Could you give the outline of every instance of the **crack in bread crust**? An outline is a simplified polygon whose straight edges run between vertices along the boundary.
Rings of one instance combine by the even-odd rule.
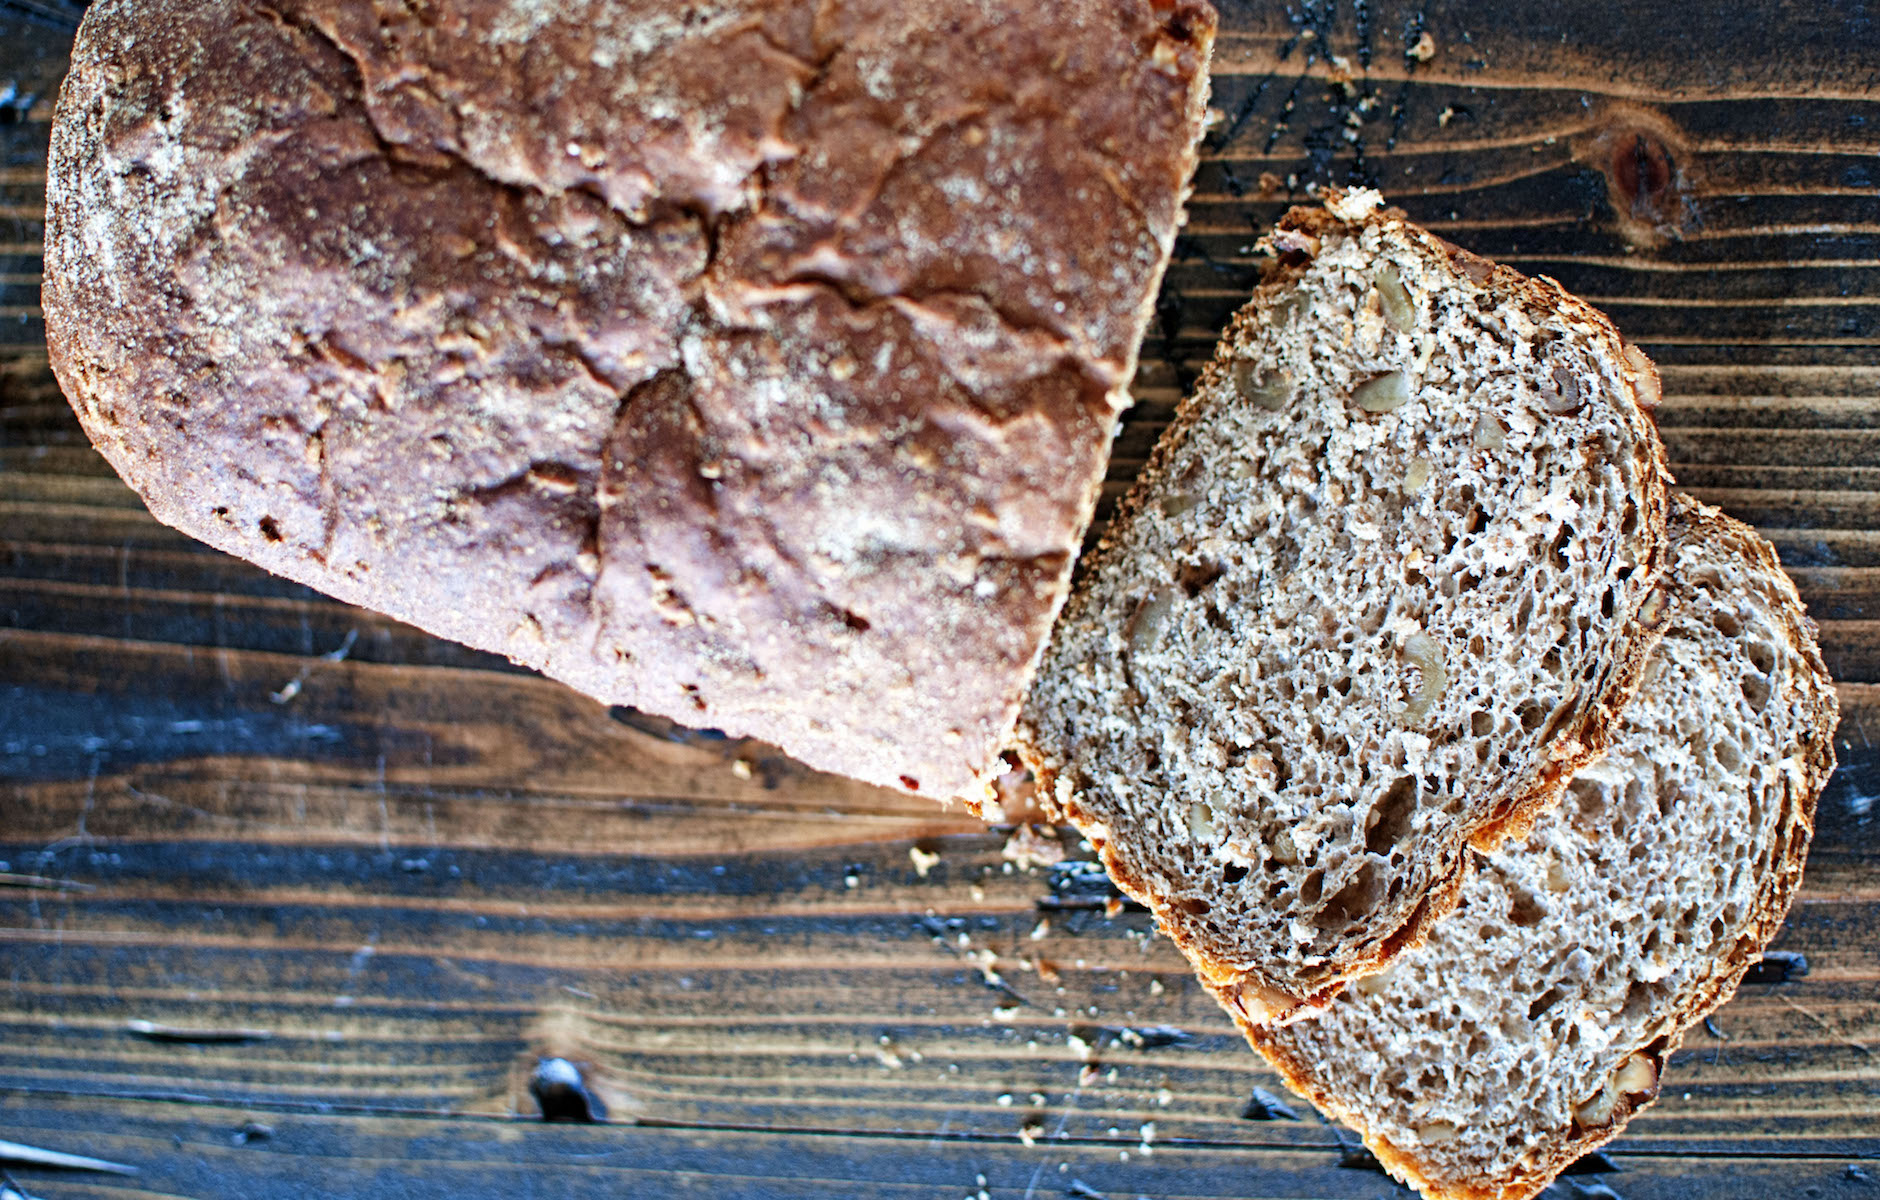
[[[1060,6],[752,0],[452,0],[424,7],[328,0],[104,0],[86,14],[59,105],[49,179],[45,308],[54,366],[90,438],[166,523],[296,580],[545,671],[600,699],[774,741],[810,764],[942,798],[967,786],[993,759],[1065,590],[1195,160],[1215,15],[1203,0],[1079,0]]]

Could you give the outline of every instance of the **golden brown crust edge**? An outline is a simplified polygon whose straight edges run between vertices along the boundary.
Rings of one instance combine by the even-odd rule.
[[[1465,835],[1450,868],[1434,879],[1424,901],[1368,955],[1354,962],[1341,980],[1306,996],[1218,963],[1184,931],[1165,898],[1155,895],[1108,847],[1101,825],[1079,810],[1074,797],[1058,787],[1061,766],[1048,755],[1021,716],[1014,732],[1014,750],[1036,777],[1045,802],[1089,839],[1118,887],[1149,908],[1218,1000],[1241,1021],[1240,987],[1249,982],[1265,1010],[1258,1024],[1283,1025],[1324,1004],[1351,980],[1377,973],[1399,954],[1421,942],[1429,929],[1455,908],[1471,868],[1468,847],[1490,848],[1529,829],[1560,797],[1573,775],[1603,755],[1626,703],[1635,695],[1661,625],[1640,616],[1653,592],[1643,588],[1638,598],[1612,618],[1638,631],[1615,662],[1605,687],[1571,726],[1555,735],[1553,753],[1527,791]],[[1446,256],[1461,274],[1538,308],[1558,310],[1590,324],[1613,358],[1632,367],[1638,476],[1646,490],[1639,498],[1643,560],[1635,570],[1639,578],[1654,579],[1661,571],[1668,541],[1667,520],[1671,474],[1651,413],[1662,391],[1655,365],[1621,336],[1608,318],[1549,279],[1534,279],[1468,252],[1410,223],[1400,211],[1386,208],[1353,223],[1329,210],[1342,193],[1331,191],[1325,205],[1295,207],[1280,218],[1275,230],[1312,239],[1360,223],[1394,224],[1413,234],[1430,252]],[[1110,524],[1121,526],[1147,502],[1166,470],[1167,446],[1198,419],[1192,395],[1184,397],[1134,485],[1120,501]],[[1299,267],[1287,261],[1283,237],[1277,240],[1281,255],[1259,289],[1286,287]],[[1115,548],[1107,533],[1079,567],[1080,574],[1098,569]],[[1247,317],[1237,312],[1220,341],[1232,344]],[[1204,366],[1203,384],[1221,369],[1217,358]]]

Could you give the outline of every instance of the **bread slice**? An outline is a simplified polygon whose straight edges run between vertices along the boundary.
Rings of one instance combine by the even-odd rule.
[[[1280,267],[1239,314],[1077,583],[1020,718],[1019,748],[1064,814],[1091,839],[1119,886],[1149,904],[1204,977],[1255,1021],[1282,1019],[1379,967],[1455,903],[1471,838],[1487,845],[1521,828],[1601,749],[1650,649],[1648,598],[1662,556],[1666,473],[1648,408],[1659,395],[1655,369],[1597,312],[1558,288],[1468,255],[1376,206],[1372,191],[1289,213],[1272,236]]]
[[[1833,768],[1837,701],[1794,589],[1765,540],[1716,511],[1680,496],[1672,515],[1667,627],[1606,759],[1574,778],[1565,801],[1537,823],[1525,841],[1481,860],[1455,913],[1384,973],[1361,980],[1317,1016],[1281,1029],[1246,1030],[1298,1091],[1359,1130],[1383,1165],[1430,1196],[1512,1200],[1532,1196],[1581,1153],[1610,1139],[1657,1093],[1664,1064],[1687,1028],[1725,1001],[1778,928],[1800,879],[1817,797]]]

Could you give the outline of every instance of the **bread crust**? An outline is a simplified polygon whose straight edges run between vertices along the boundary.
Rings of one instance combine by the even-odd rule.
[[[1608,1120],[1593,1128],[1576,1127],[1573,1136],[1549,1147],[1543,1159],[1514,1177],[1463,1185],[1431,1176],[1414,1152],[1403,1150],[1380,1134],[1365,1114],[1342,1103],[1328,1092],[1310,1065],[1275,1038],[1273,1032],[1233,1014],[1250,1043],[1282,1077],[1291,1090],[1360,1133],[1366,1145],[1393,1176],[1413,1186],[1431,1200],[1531,1200],[1577,1159],[1617,1137],[1631,1117],[1654,1101],[1662,1086],[1664,1065],[1681,1045],[1685,1033],[1729,1000],[1781,926],[1796,895],[1813,832],[1817,800],[1837,765],[1831,739],[1838,720],[1838,699],[1817,645],[1817,630],[1772,546],[1752,529],[1716,509],[1681,494],[1675,495],[1667,530],[1674,543],[1711,543],[1735,550],[1776,596],[1790,653],[1807,668],[1810,727],[1820,735],[1804,744],[1799,784],[1783,790],[1787,812],[1782,849],[1726,959],[1668,1014],[1672,1029],[1640,1049],[1653,1066],[1654,1083],[1648,1092],[1618,1095]],[[1667,577],[1664,590],[1673,591],[1681,581]]]
[[[1304,270],[1323,239],[1373,225],[1400,231],[1496,296],[1498,304],[1553,314],[1583,327],[1613,361],[1626,363],[1633,404],[1626,416],[1631,426],[1639,519],[1635,578],[1655,579],[1663,566],[1670,473],[1651,413],[1660,398],[1660,381],[1648,358],[1628,344],[1605,316],[1546,277],[1531,278],[1467,252],[1413,225],[1397,210],[1361,211],[1346,203],[1345,194],[1333,189],[1320,205],[1295,207],[1282,217],[1265,243],[1276,254],[1254,300],[1234,316],[1195,393],[1184,398],[1139,478],[1119,504],[1111,529],[1124,528],[1155,496],[1169,469],[1168,451],[1204,414],[1195,399],[1228,370],[1228,355],[1255,320],[1260,294],[1287,288]],[[1333,983],[1305,995],[1277,980],[1219,962],[1193,932],[1167,896],[1154,893],[1109,843],[1108,830],[1077,799],[1037,729],[1021,714],[1014,736],[1014,753],[1035,775],[1057,814],[1087,836],[1119,887],[1156,913],[1165,932],[1189,959],[1214,996],[1240,1017],[1249,1017],[1241,995],[1256,996],[1254,1023],[1282,1025],[1320,1008],[1348,982],[1380,971],[1398,954],[1418,944],[1457,903],[1471,866],[1467,847],[1459,844],[1436,873],[1424,900],[1371,951],[1344,964]],[[1633,591],[1611,619],[1630,633],[1586,704],[1551,739],[1548,758],[1530,782],[1500,810],[1474,822],[1464,835],[1470,846],[1487,849],[1523,832],[1556,801],[1575,773],[1605,753],[1621,711],[1638,688],[1660,625],[1641,616],[1649,597],[1642,587]],[[1079,578],[1097,572],[1118,549],[1107,532],[1079,569]]]
[[[544,671],[599,699],[774,742],[812,765],[939,798],[970,784],[995,756],[1066,590],[1197,156],[1215,14],[1205,0],[1077,0],[1065,5],[779,0],[448,0],[424,8],[336,0],[103,0],[86,14],[58,107],[49,173],[45,311],[53,367],[91,440],[163,522],[296,581]]]

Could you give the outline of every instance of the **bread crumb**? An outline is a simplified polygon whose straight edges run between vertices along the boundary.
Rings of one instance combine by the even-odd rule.
[[[753,776],[753,766],[751,762],[742,758],[732,761],[731,768],[733,775],[742,780],[750,780]]]
[[[911,846],[907,852],[919,878],[927,878],[933,867],[939,863],[941,857],[938,853],[925,851],[917,846]],[[748,767],[744,775],[748,778]]]
[[[1407,56],[1421,62],[1428,62],[1435,56],[1437,49],[1435,40],[1429,32],[1425,31],[1421,33],[1417,41],[1407,52]]]
[[[1330,199],[1327,204],[1328,209],[1341,220],[1349,222],[1361,221],[1383,204],[1383,198],[1378,189],[1358,186]]]
[[[892,1070],[899,1070],[904,1068],[905,1064],[901,1056],[896,1052],[890,1039],[884,1035],[879,1040],[879,1045],[875,1052],[876,1059],[886,1068]]]
[[[1019,867],[1050,866],[1065,861],[1065,851],[1052,832],[1029,824],[1019,824],[1002,849],[1002,858]]]

